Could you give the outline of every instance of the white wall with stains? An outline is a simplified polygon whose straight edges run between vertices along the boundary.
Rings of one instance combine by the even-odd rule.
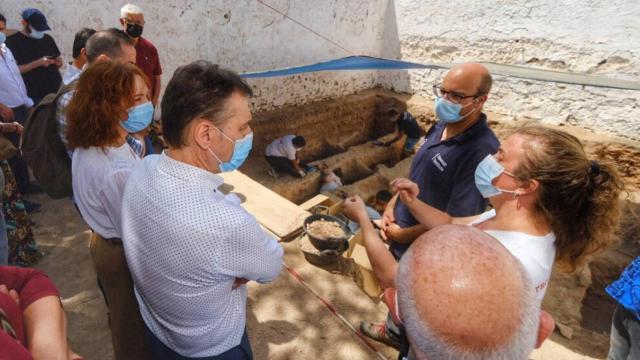
[[[399,56],[398,38],[390,39],[396,46],[382,46],[388,43],[384,25],[387,2],[383,0],[319,0],[309,1],[287,0],[208,0],[204,1],[170,0],[141,0],[133,2],[143,8],[146,24],[143,35],[153,42],[158,48],[164,72],[162,83],[166,84],[177,67],[195,60],[205,59],[240,72],[267,70],[317,62],[347,56],[351,53],[375,56]],[[120,7],[128,1],[62,0],[2,0],[0,10],[8,20],[8,27],[18,28],[22,8],[37,7],[46,14],[54,37],[66,60],[70,60],[74,33],[84,26],[96,28],[119,27]],[[290,104],[300,104],[315,99],[344,95],[376,85],[377,75],[375,71],[331,74],[313,74],[282,79],[249,80],[256,88],[255,109],[263,109]],[[270,8],[265,3],[295,20],[289,19]],[[322,36],[337,44],[324,40]],[[310,28],[306,29],[295,21]]]
[[[158,47],[164,69],[163,81],[165,85],[176,67],[198,59],[206,59],[241,72],[273,69],[312,63],[357,54],[431,63],[456,63],[468,61],[484,61],[632,80],[640,80],[640,0],[498,0],[489,1],[469,0],[262,0],[165,0],[161,1],[141,0],[136,3],[144,9],[147,23],[144,34]],[[640,95],[639,91],[606,89],[502,77],[496,76],[493,93],[487,105],[495,112],[512,118],[531,118],[557,124],[564,123],[638,139],[640,135]],[[431,85],[444,75],[441,71],[361,71],[305,74],[281,78],[250,80],[255,90],[254,111],[342,96],[368,87],[381,86],[399,91],[431,96]],[[69,60],[74,32],[84,25],[99,28],[118,26],[119,8],[127,1],[63,0],[2,0],[0,11],[8,18],[10,27],[18,26],[20,9],[37,6],[47,14],[55,38],[65,57]],[[279,14],[266,4],[285,14]],[[306,29],[295,21],[312,28]]]
[[[402,59],[412,61],[438,63],[457,63],[471,61],[482,61],[640,81],[640,1],[618,0],[607,1],[589,0],[500,0],[488,1],[466,0],[394,0]],[[557,124],[564,123],[638,139],[640,138],[640,91],[609,89],[498,77],[488,105],[493,111],[515,118],[531,118]],[[409,71],[409,81],[389,72],[381,82],[388,88],[431,96],[431,87],[444,73],[439,71]]]

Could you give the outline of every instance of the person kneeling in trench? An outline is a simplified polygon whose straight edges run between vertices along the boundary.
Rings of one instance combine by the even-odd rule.
[[[267,146],[265,153],[267,162],[270,164],[271,168],[268,173],[276,179],[281,172],[288,173],[294,176],[302,178],[307,174],[301,167],[299,158],[297,152],[306,146],[306,141],[304,137],[296,135],[288,135],[277,139]]]
[[[396,128],[395,137],[387,142],[381,143],[382,146],[390,146],[401,139],[404,135],[406,136],[403,148],[403,157],[406,157],[415,153],[421,142],[424,136],[424,132],[414,117],[408,112],[401,112],[394,108],[390,109],[387,114],[394,123]]]

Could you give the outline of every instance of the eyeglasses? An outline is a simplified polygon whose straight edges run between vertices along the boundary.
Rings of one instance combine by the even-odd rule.
[[[145,21],[144,20],[138,21],[133,21],[126,19],[125,20],[124,19],[126,25],[127,24],[143,26],[145,25]]]
[[[433,84],[433,92],[435,96],[439,97],[446,98],[452,102],[458,104],[462,102],[466,98],[476,98],[484,95],[485,94],[466,95],[461,93],[450,91],[443,89],[441,84]]]

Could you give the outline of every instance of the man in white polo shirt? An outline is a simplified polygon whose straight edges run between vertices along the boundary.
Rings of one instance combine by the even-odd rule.
[[[122,211],[123,243],[142,317],[146,326],[147,345],[154,359],[178,359],[201,358],[209,360],[252,359],[252,353],[245,326],[246,320],[247,281],[268,282],[277,277],[281,270],[283,250],[274,238],[262,230],[255,218],[241,207],[237,197],[224,196],[219,189],[224,179],[216,174],[222,171],[230,171],[241,165],[249,154],[252,138],[248,100],[252,89],[236,74],[203,60],[178,68],[167,87],[162,102],[162,130],[168,149],[160,155],[150,155],[144,158],[131,174],[125,189]]]
[[[294,176],[303,177],[307,174],[305,172],[300,166],[300,160],[296,153],[306,145],[306,141],[304,137],[295,135],[287,135],[273,141],[272,143],[267,146],[265,153],[266,159],[271,166],[270,174],[274,177],[277,177],[279,172],[283,172],[288,173]]]

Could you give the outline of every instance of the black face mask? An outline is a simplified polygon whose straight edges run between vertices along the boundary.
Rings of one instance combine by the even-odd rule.
[[[143,26],[138,24],[127,24],[126,27],[126,33],[132,37],[137,38],[139,38],[142,34],[143,30]]]

